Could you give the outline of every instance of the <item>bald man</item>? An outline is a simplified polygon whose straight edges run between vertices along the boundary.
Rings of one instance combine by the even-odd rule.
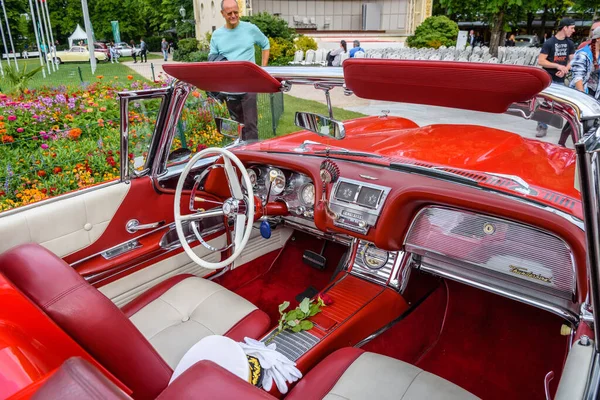
[[[225,26],[214,31],[211,40],[209,57],[221,56],[230,61],[248,61],[256,63],[254,45],[258,45],[262,50],[261,66],[266,66],[268,62],[270,45],[267,37],[254,25],[248,22],[240,21],[239,8],[236,0],[222,0],[221,5],[221,13],[225,20]],[[256,93],[246,93],[239,99],[226,101],[232,118],[244,124],[241,140],[248,141],[254,141],[258,140],[257,118],[258,118]]]

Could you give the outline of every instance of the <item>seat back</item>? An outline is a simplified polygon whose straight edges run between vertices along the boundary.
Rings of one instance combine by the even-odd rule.
[[[14,248],[0,255],[0,272],[59,326],[107,369],[132,390],[132,397],[143,399],[157,397],[168,384],[172,370],[117,306],[87,282],[72,268],[61,259],[43,247],[37,244],[26,244]]]

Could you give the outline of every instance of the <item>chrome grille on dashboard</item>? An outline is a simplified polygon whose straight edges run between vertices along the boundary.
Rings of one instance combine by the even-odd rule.
[[[364,259],[363,255],[367,246],[373,246],[372,244],[361,240],[358,244],[358,247],[354,261],[352,270],[350,272],[351,274],[356,275],[370,281],[383,285],[387,284],[393,271],[398,256],[398,252],[387,252],[388,258],[386,263],[380,269],[372,269],[365,265]]]
[[[420,212],[415,219],[405,241],[406,250],[422,256],[455,260],[470,266],[472,271],[485,274],[495,278],[517,284],[572,301],[575,290],[575,268],[571,252],[566,243],[557,237],[546,232],[514,222],[480,214],[439,207],[428,207]]]
[[[292,361],[295,361],[319,342],[318,338],[306,331],[294,333],[286,331],[283,331],[275,337],[270,343],[276,343],[276,350],[287,357]],[[278,331],[276,329],[261,341],[266,342]]]

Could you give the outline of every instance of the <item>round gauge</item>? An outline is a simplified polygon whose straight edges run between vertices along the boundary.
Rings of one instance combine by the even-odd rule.
[[[277,168],[272,168],[269,173],[265,179],[265,183],[267,188],[271,185],[271,193],[275,195],[279,195],[285,190],[286,180],[285,176],[281,170]]]
[[[257,178],[258,180],[256,171],[250,168],[246,169],[246,170],[250,179],[252,186],[254,189],[256,186],[257,180]],[[245,180],[242,179],[242,185],[245,189],[246,187],[246,185]]]
[[[377,270],[383,267],[388,261],[388,252],[383,250],[379,249],[373,245],[366,245],[362,252],[362,256],[363,262],[366,267],[370,269]]]
[[[308,205],[313,206],[315,201],[315,188],[313,184],[311,183],[307,183],[309,184],[304,185],[301,190],[301,195],[300,197],[302,202],[306,205]]]

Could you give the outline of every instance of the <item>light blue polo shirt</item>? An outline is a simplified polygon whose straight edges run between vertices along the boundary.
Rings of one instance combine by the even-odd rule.
[[[256,44],[263,50],[270,49],[269,39],[253,24],[245,21],[240,21],[238,25],[233,29],[229,29],[225,26],[218,29],[213,32],[210,44],[210,55],[222,55],[230,61],[250,61],[255,63],[255,55],[254,44]]]

